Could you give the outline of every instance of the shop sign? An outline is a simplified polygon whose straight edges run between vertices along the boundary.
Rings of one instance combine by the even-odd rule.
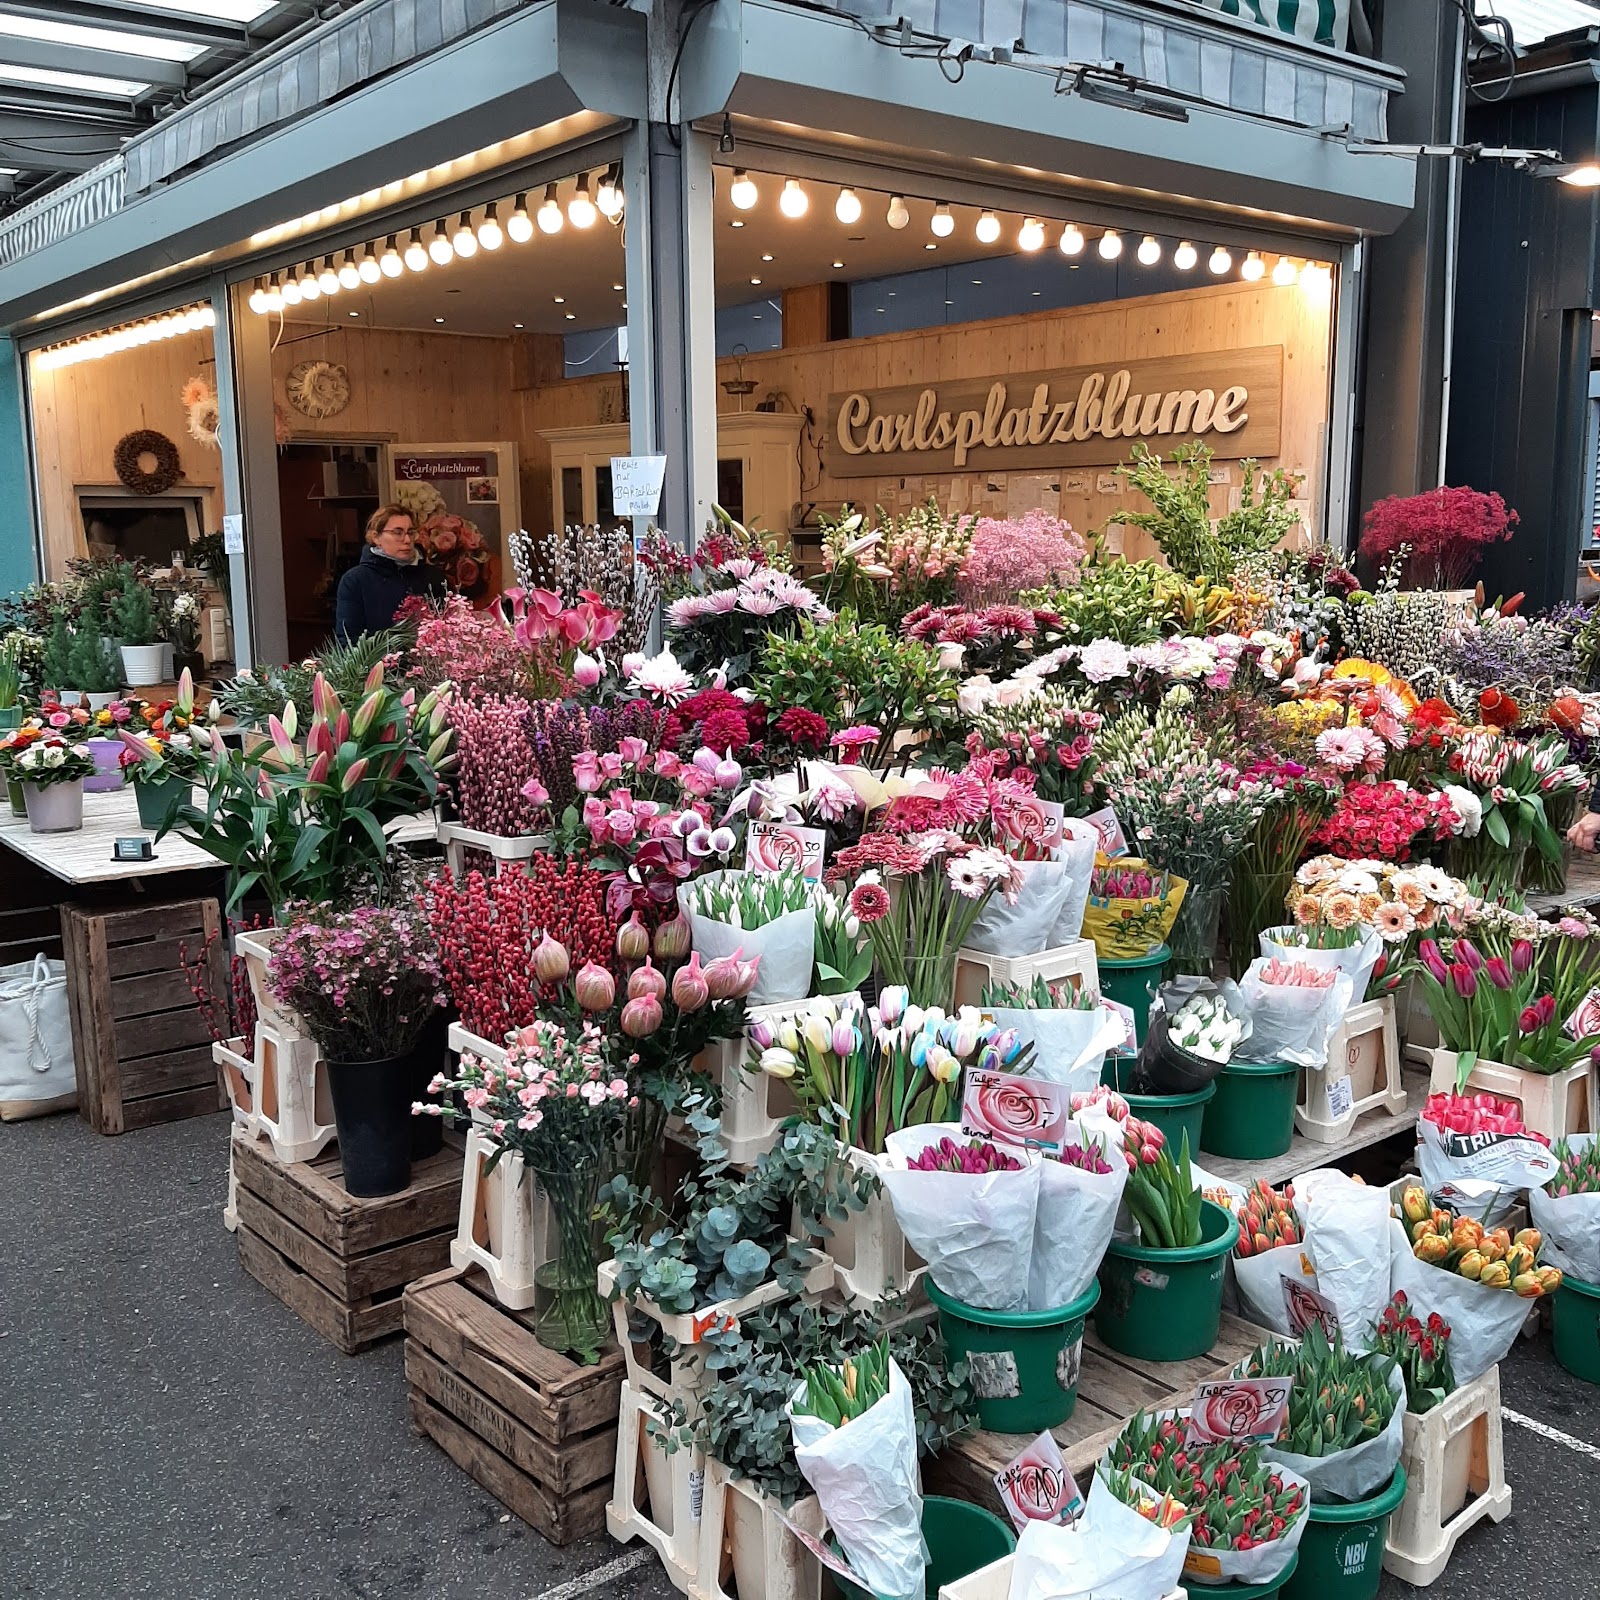
[[[397,482],[438,481],[452,479],[484,478],[493,471],[486,455],[396,455],[393,459],[393,474]]]
[[[1137,439],[1164,456],[1177,444],[1198,439],[1223,458],[1273,458],[1279,453],[1283,347],[1275,345],[883,390],[847,392],[830,397],[831,428],[823,459],[830,477],[846,478],[944,470],[1027,469],[1119,463]]]

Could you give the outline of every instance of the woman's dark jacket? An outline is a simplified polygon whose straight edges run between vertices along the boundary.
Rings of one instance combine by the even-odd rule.
[[[335,637],[346,642],[390,626],[399,607],[409,596],[423,594],[438,600],[447,592],[443,574],[420,560],[411,564],[399,563],[369,545],[364,549],[360,562],[341,577],[336,593]]]

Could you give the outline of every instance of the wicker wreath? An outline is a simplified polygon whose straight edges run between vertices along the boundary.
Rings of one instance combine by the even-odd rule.
[[[166,492],[183,475],[177,446],[161,433],[147,429],[130,432],[119,440],[114,450],[113,465],[119,481],[132,492],[143,495],[157,495]],[[147,471],[140,466],[141,456],[151,455],[157,464],[153,470]]]

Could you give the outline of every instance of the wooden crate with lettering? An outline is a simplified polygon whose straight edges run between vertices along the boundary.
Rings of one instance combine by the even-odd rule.
[[[461,1469],[553,1544],[564,1545],[602,1530],[613,1478],[624,1361],[614,1342],[606,1346],[597,1365],[584,1366],[541,1345],[533,1334],[533,1313],[508,1311],[496,1302],[487,1278],[477,1267],[440,1272],[410,1285],[403,1296],[408,1404],[414,1428],[432,1438]]]
[[[408,1284],[448,1266],[462,1186],[463,1151],[459,1140],[448,1138],[440,1153],[413,1162],[410,1185],[392,1196],[356,1198],[346,1192],[336,1145],[311,1162],[286,1163],[274,1155],[271,1144],[235,1126],[232,1137],[236,1234],[242,1266],[256,1279],[344,1353],[353,1354],[402,1329],[401,1295]]]
[[[204,955],[212,993],[224,998],[229,984],[218,902],[209,896],[113,910],[63,905],[61,919],[80,1114],[96,1131],[106,1135],[225,1110],[227,1102],[212,1055],[212,1037],[179,958],[184,951],[192,965]]]

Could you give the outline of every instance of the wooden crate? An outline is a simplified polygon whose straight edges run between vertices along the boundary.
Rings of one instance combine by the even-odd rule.
[[[111,910],[63,905],[61,916],[80,1114],[97,1132],[107,1135],[224,1110],[228,1104],[212,1054],[212,1037],[180,963],[180,950],[196,963],[211,938],[206,960],[213,994],[226,997],[229,979],[217,900],[207,897]]]
[[[1167,1409],[1187,1405],[1198,1383],[1227,1376],[1237,1363],[1269,1337],[1266,1330],[1224,1313],[1217,1343],[1206,1356],[1173,1363],[1140,1362],[1113,1352],[1097,1337],[1091,1320],[1085,1332],[1076,1408],[1066,1423],[1052,1430],[1068,1469],[1083,1484],[1128,1418],[1141,1409]],[[949,1444],[924,1466],[925,1490],[975,1503],[1000,1515],[1005,1514],[992,1479],[1033,1438],[978,1430]]]
[[[486,1275],[475,1268],[443,1271],[409,1285],[403,1296],[407,1393],[413,1427],[434,1440],[463,1471],[556,1546],[602,1531],[616,1457],[623,1357],[614,1344],[607,1346],[598,1365],[583,1366],[542,1346],[532,1333],[533,1313],[507,1311],[496,1303]]]
[[[459,1141],[448,1139],[442,1152],[413,1164],[411,1185],[396,1194],[373,1198],[353,1198],[344,1189],[336,1146],[309,1163],[284,1163],[274,1155],[270,1144],[235,1127],[232,1145],[238,1247],[245,1269],[340,1350],[350,1355],[402,1329],[401,1295],[406,1285],[448,1266],[461,1189],[463,1154]]]

